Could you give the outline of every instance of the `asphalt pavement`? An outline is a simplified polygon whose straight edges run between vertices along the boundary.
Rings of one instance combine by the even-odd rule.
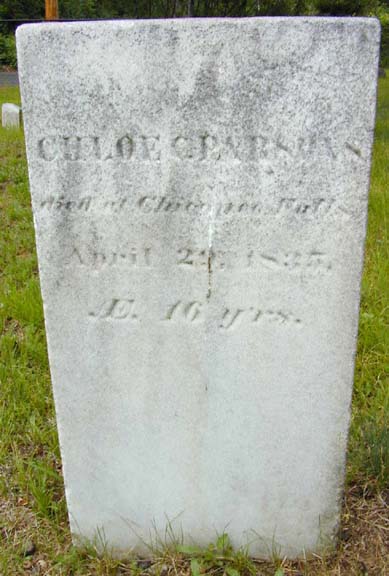
[[[18,81],[18,76],[17,72],[0,72],[0,87],[9,86],[18,86],[19,82]]]

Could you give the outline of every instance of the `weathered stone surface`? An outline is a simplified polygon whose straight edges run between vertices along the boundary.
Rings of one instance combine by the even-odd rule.
[[[2,106],[2,127],[9,128],[20,127],[20,121],[21,111],[20,107],[14,104],[10,103],[4,103]]]
[[[42,293],[70,519],[73,533],[92,538],[98,529],[118,552],[133,547],[142,552],[156,529],[163,538],[168,521],[189,541],[206,544],[225,529],[236,546],[250,542],[253,555],[286,554],[292,556],[318,550],[331,543],[338,523],[352,385],[378,67],[379,27],[374,19],[279,19],[193,20],[22,25],[16,35]]]

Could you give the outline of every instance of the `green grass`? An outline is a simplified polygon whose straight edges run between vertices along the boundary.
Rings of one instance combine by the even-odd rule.
[[[80,552],[71,546],[67,521],[60,458],[49,374],[41,303],[23,136],[21,131],[0,129],[0,431],[0,575],[29,574],[32,569],[51,574],[116,574],[121,565],[106,554],[100,559],[92,546]],[[348,458],[347,481],[349,486],[359,486],[364,493],[379,494],[389,485],[389,257],[389,79],[381,79],[369,211],[369,222],[360,319],[360,328]],[[222,554],[219,541],[206,551],[187,554],[177,548],[173,551],[166,546],[153,570],[157,574],[191,574],[197,576],[201,572],[232,576],[256,572],[281,575],[283,571],[277,562],[259,567],[251,562],[243,552],[233,554],[230,548]],[[1,88],[0,102],[19,102],[18,90],[14,88]],[[122,573],[140,574],[144,567],[134,562],[121,566]],[[327,564],[316,565],[311,569],[308,564],[299,573],[327,574]],[[33,559],[23,556],[23,546],[32,538],[37,549]],[[349,568],[343,574],[358,574]]]
[[[365,263],[362,287],[359,334],[353,402],[352,421],[349,446],[349,481],[371,482],[381,488],[389,485],[389,79],[382,79],[380,83],[370,193],[368,229],[366,244]]]

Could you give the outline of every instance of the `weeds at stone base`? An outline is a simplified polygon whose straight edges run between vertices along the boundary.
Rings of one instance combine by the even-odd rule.
[[[125,562],[114,560],[107,551],[102,554],[92,544],[79,551],[72,547],[66,523],[59,526],[33,513],[27,502],[0,502],[1,534],[10,563],[7,568],[0,562],[0,575],[47,574],[66,575],[147,576],[199,576],[203,575],[222,576],[315,576],[335,576],[340,574],[350,576],[383,576],[387,575],[389,552],[389,529],[388,506],[389,492],[378,493],[369,487],[353,486],[348,491],[344,504],[339,550],[326,558],[317,556],[305,561],[290,562],[279,558],[269,562],[257,561],[250,558],[245,551],[233,551],[227,534],[223,534],[204,551],[172,542],[158,550],[154,550],[150,558],[130,558]],[[26,554],[32,542],[36,550],[30,555]]]

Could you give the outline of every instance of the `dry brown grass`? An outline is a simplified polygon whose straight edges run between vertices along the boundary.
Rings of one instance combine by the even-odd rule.
[[[357,486],[352,486],[348,491],[344,502],[338,552],[327,558],[317,558],[305,563],[285,563],[284,567],[285,573],[296,576],[306,574],[314,576],[360,576],[364,575],[375,576],[386,576],[389,572],[389,490],[378,493],[372,493],[370,489]]]

